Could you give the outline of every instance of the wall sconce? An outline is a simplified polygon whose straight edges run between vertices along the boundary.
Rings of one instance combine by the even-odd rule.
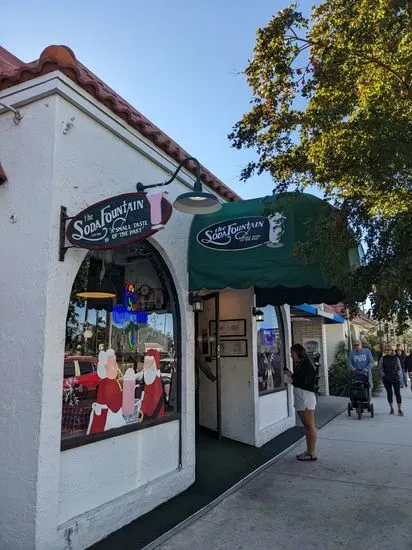
[[[196,182],[195,180],[193,191],[179,195],[176,199],[173,205],[175,209],[185,213],[202,215],[216,212],[222,208],[222,205],[216,196],[203,190],[200,175],[200,165],[198,160],[193,157],[187,157],[180,163],[173,174],[170,179],[162,183],[157,183],[149,185],[144,185],[140,182],[137,183],[136,188],[138,192],[145,192],[146,189],[157,187],[162,187],[170,184],[177,176],[184,164],[191,162],[195,164],[196,168]]]
[[[264,320],[264,312],[261,310],[254,307],[252,311],[252,314],[255,318],[256,322],[263,322]]]
[[[203,310],[203,298],[199,295],[191,293],[189,293],[189,296],[188,300],[190,305],[191,305],[194,312],[202,312]]]

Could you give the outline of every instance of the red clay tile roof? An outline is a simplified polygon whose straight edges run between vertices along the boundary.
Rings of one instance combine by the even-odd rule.
[[[65,46],[52,45],[47,47],[42,53],[39,60],[29,63],[23,63],[1,47],[0,52],[0,91],[54,71],[60,71],[125,121],[172,158],[179,163],[185,158],[191,156],[170,138],[78,61],[71,49]],[[237,201],[241,198],[202,165],[201,170],[201,181],[228,201]],[[184,166],[195,175],[195,166],[192,162]]]
[[[0,162],[0,185],[1,185],[7,181],[7,177],[6,174],[3,169]]]
[[[0,46],[0,75],[4,72],[12,71],[19,67],[24,63],[16,57],[5,49]]]
[[[344,304],[340,303],[335,305],[329,305],[325,304],[325,309],[330,312],[341,316],[347,319],[347,316]],[[373,326],[377,325],[376,321],[370,317],[361,310],[358,310],[357,315],[351,320],[355,322],[360,321],[367,322]]]

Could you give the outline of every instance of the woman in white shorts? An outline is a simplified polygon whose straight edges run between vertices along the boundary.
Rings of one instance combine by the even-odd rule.
[[[317,460],[316,451],[315,452],[317,435],[315,420],[316,397],[315,390],[315,382],[316,374],[315,369],[304,347],[300,344],[296,344],[291,347],[291,354],[294,364],[294,371],[293,373],[286,369],[294,387],[294,406],[305,428],[306,435],[307,449],[304,453],[296,456],[299,461],[313,461]]]

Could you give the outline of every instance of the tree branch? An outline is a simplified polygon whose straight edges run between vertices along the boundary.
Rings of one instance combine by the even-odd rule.
[[[379,59],[373,56],[366,56],[363,52],[359,51],[354,51],[353,53],[360,58],[383,68],[393,75],[400,82],[407,92],[408,96],[412,101],[412,90],[410,85],[404,80],[400,74],[388,65]],[[291,41],[296,40],[296,41],[305,43],[305,46],[299,49],[299,53],[300,53],[309,47],[318,46],[322,43],[319,41],[313,41],[297,36],[294,30],[290,28],[294,35],[295,36],[285,36],[285,40]]]
[[[380,60],[374,57],[366,56],[360,52],[354,52],[355,54],[360,56],[365,60],[375,64],[383,68],[397,78],[400,83],[404,86],[407,92],[411,100],[412,98],[412,91],[410,85],[403,79],[399,73],[398,73],[388,65]]]

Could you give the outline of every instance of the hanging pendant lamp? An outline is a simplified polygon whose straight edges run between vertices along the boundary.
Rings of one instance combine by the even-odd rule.
[[[200,179],[197,179],[194,185],[194,191],[179,195],[176,199],[173,205],[175,209],[188,214],[208,214],[216,212],[222,208],[222,205],[219,200],[215,195],[203,191]]]
[[[102,260],[102,268],[99,275],[96,271],[89,273],[87,285],[87,290],[76,293],[76,296],[80,298],[100,300],[103,299],[112,299],[117,297],[116,290],[113,284],[109,278],[105,274],[105,266]]]
[[[195,164],[196,170],[196,179],[194,184],[193,191],[179,195],[176,199],[173,205],[176,210],[186,213],[196,215],[208,214],[216,212],[222,208],[222,204],[216,195],[203,191],[200,175],[200,165],[198,160],[193,157],[188,157],[181,162],[169,180],[162,183],[143,185],[140,181],[136,186],[137,192],[145,192],[150,188],[163,187],[170,184],[174,180],[184,164],[191,162]]]

